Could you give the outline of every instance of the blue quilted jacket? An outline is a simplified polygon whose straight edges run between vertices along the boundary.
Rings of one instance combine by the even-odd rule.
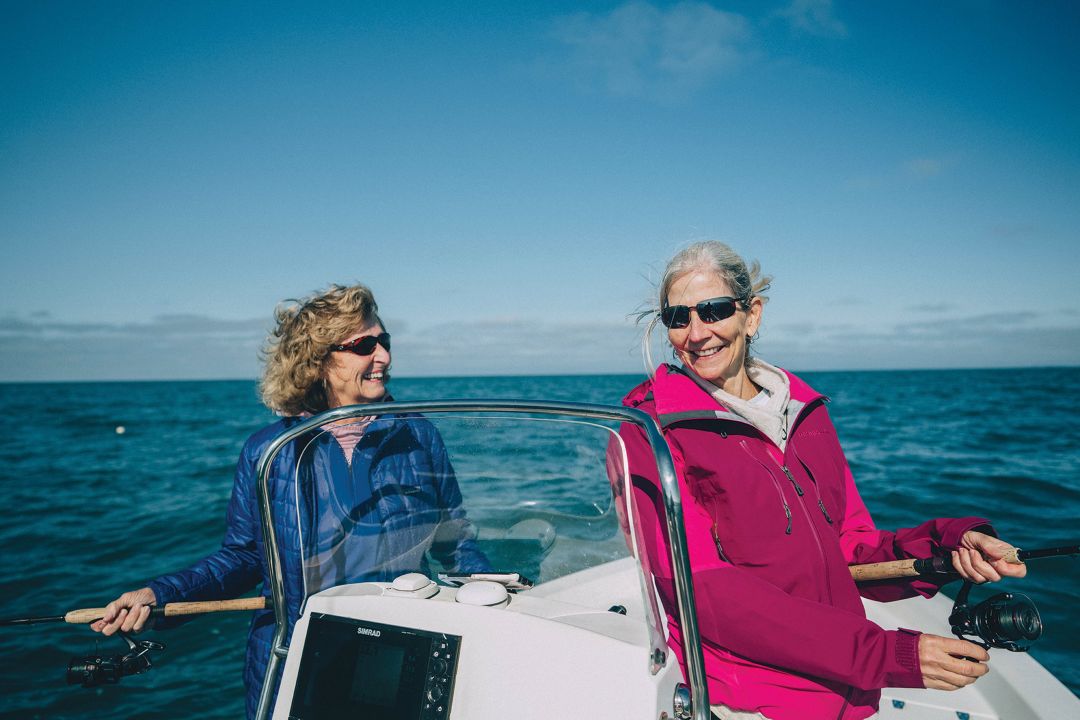
[[[280,549],[289,638],[306,596],[301,542],[309,558],[335,545],[346,548],[351,561],[339,566],[338,577],[315,577],[310,571],[306,582],[327,586],[344,582],[383,581],[409,571],[428,572],[426,549],[443,565],[465,573],[490,569],[470,534],[459,488],[441,436],[430,422],[417,416],[387,416],[372,422],[354,450],[351,465],[346,464],[342,448],[329,432],[313,432],[297,437],[280,451],[274,462],[270,480],[273,521]],[[247,439],[240,456],[227,513],[227,530],[220,549],[181,572],[161,576],[149,583],[159,605],[170,602],[227,599],[244,595],[262,583],[262,595],[270,596],[269,576],[265,563],[255,472],[259,457],[273,439],[302,420],[291,416],[263,428]],[[270,653],[274,624],[273,611],[256,611],[251,622],[244,674],[247,716],[253,718]],[[177,622],[158,621],[159,630]],[[343,535],[351,538],[348,546],[339,543]],[[355,560],[367,553],[372,562]]]

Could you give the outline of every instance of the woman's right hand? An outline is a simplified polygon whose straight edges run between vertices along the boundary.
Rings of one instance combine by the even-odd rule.
[[[975,682],[980,677],[988,672],[989,653],[982,647],[969,641],[923,633],[919,639],[919,658],[922,675],[925,687],[942,690],[955,690]]]
[[[138,590],[126,592],[107,605],[103,617],[90,625],[91,629],[108,636],[113,634],[119,630],[125,633],[137,633],[142,630],[150,614],[151,606],[157,605],[157,600],[151,588],[145,587]]]

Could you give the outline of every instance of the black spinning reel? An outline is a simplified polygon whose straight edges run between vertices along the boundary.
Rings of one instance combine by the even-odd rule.
[[[1016,652],[1026,652],[1043,633],[1043,624],[1037,608],[1032,600],[1023,594],[1007,592],[997,594],[973,606],[969,604],[968,598],[972,583],[965,581],[955,600],[949,619],[953,632],[957,637],[977,643],[986,649],[1001,648]]]
[[[153,650],[165,650],[164,643],[146,640],[136,642],[124,633],[117,633],[127,644],[129,649],[128,653],[109,656],[93,655],[71,658],[67,672],[67,683],[71,685],[80,684],[84,687],[95,687],[101,685],[118,683],[122,677],[142,673],[150,669],[152,665],[149,653]]]

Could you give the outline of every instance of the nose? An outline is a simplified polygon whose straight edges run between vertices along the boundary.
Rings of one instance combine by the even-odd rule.
[[[391,357],[389,351],[380,344],[377,344],[375,351],[373,354],[373,363],[381,363],[384,365],[389,365]]]
[[[706,323],[701,320],[695,308],[691,308],[690,313],[690,322],[687,328],[688,336],[688,340],[692,342],[701,342],[708,339],[709,334]]]

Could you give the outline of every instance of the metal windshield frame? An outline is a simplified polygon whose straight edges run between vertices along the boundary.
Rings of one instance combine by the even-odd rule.
[[[275,693],[277,671],[289,648],[285,643],[287,623],[282,566],[275,529],[273,525],[269,481],[271,465],[283,447],[294,439],[329,422],[363,416],[395,414],[433,414],[479,412],[562,416],[631,423],[643,429],[656,461],[665,510],[665,529],[674,577],[678,613],[691,696],[693,720],[709,720],[709,707],[703,657],[699,636],[695,602],[679,487],[671,454],[657,422],[645,412],[634,408],[595,404],[543,401],[489,400],[448,400],[380,403],[345,406],[323,412],[287,429],[274,439],[262,453],[256,467],[258,501],[264,540],[265,561],[270,581],[275,622],[275,631],[256,714],[257,720],[268,718]]]

